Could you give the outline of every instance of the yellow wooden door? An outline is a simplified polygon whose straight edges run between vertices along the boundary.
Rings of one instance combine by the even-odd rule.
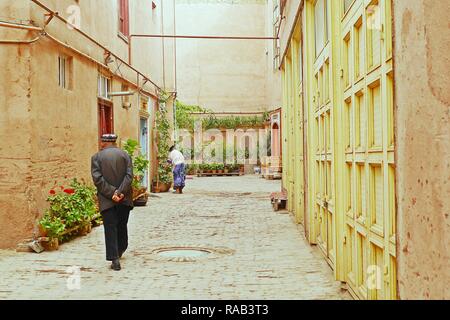
[[[294,108],[293,112],[294,128],[294,135],[295,141],[293,146],[294,156],[294,197],[295,199],[294,210],[296,222],[303,224],[304,220],[305,204],[304,199],[305,195],[304,190],[305,185],[304,180],[304,168],[303,131],[303,102],[302,79],[302,63],[301,48],[300,44],[301,40],[301,27],[299,23],[295,28],[291,44],[292,65],[293,77],[293,90]]]
[[[293,91],[294,93],[293,80],[294,75],[293,72],[293,64],[291,54],[289,51],[285,61],[286,83],[286,100],[287,104],[286,108],[287,114],[286,113],[287,118],[285,124],[287,137],[286,170],[287,187],[288,197],[288,212],[294,213],[295,205],[294,178],[295,178],[295,152],[294,147],[295,143],[294,126],[295,121],[294,104]]]
[[[314,85],[315,89],[314,104],[314,120],[313,120],[315,143],[316,146],[315,151],[314,175],[315,179],[315,214],[317,221],[317,227],[316,231],[317,239],[317,243],[323,252],[332,268],[334,268],[335,262],[335,237],[334,196],[333,191],[334,187],[333,152],[334,147],[333,120],[332,73],[330,66],[331,60],[331,35],[329,23],[329,12],[326,0],[317,0],[314,4],[314,28],[315,52],[316,58],[314,64]]]
[[[282,118],[281,129],[282,141],[281,139],[282,156],[281,161],[282,159],[282,187],[287,190],[288,185],[287,181],[288,181],[287,177],[288,167],[287,163],[288,157],[287,138],[288,116],[287,118],[288,110],[287,111],[288,104],[288,100],[287,77],[287,66],[285,61],[282,66],[282,73],[283,95],[283,99]]]
[[[342,1],[341,51],[342,81],[342,110],[344,122],[340,134],[344,142],[345,164],[336,171],[344,175],[344,211],[345,216],[344,231],[345,279],[354,295],[362,299],[396,299],[395,258],[395,176],[394,153],[392,45],[391,30],[391,0],[377,0],[371,1],[357,0],[354,2]]]

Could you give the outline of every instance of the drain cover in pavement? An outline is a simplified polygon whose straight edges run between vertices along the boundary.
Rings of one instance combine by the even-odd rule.
[[[200,259],[214,259],[224,255],[229,255],[234,253],[234,251],[226,248],[216,248],[189,246],[178,246],[176,247],[164,247],[153,250],[153,254],[156,259],[161,261],[184,262],[194,262]]]
[[[160,256],[170,258],[196,258],[205,256],[212,253],[203,249],[168,249],[166,250],[162,250],[157,253]]]

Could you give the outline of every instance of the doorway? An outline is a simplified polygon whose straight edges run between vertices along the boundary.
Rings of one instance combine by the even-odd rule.
[[[114,133],[114,118],[113,103],[110,101],[98,98],[98,122],[99,124],[98,135],[99,146],[101,139],[102,135],[106,134],[110,134]]]
[[[145,158],[145,159],[149,160],[149,136],[148,123],[148,119],[146,118],[141,117],[140,120],[140,129],[139,142],[141,150],[140,149],[141,153]],[[148,170],[146,170],[144,174],[143,185],[148,188],[149,182],[149,177]]]

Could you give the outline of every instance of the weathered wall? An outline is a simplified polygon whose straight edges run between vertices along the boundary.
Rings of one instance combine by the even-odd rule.
[[[397,155],[398,229],[398,275],[399,295],[401,299],[449,299],[450,259],[449,255],[450,239],[449,217],[450,199],[450,92],[450,77],[448,72],[450,44],[450,30],[448,24],[448,13],[450,9],[450,2],[430,0],[411,0],[407,1],[394,1],[393,11],[395,30],[395,75]]]
[[[239,112],[244,111],[260,111],[272,109],[274,102],[267,98],[267,86],[272,85],[278,89],[277,83],[269,84],[267,81],[268,65],[272,57],[266,54],[267,46],[272,46],[272,41],[250,40],[214,40],[192,39],[178,39],[177,44],[177,72],[179,99],[186,103],[199,105],[217,111]],[[177,17],[176,28],[178,34],[193,35],[243,36],[266,36],[267,5],[265,0],[240,1],[177,0],[176,13]]]
[[[97,80],[100,69],[97,64],[52,41],[45,36],[32,45],[0,45],[0,61],[2,68],[0,75],[0,138],[0,223],[1,229],[0,248],[13,247],[21,240],[32,235],[36,228],[37,221],[44,212],[47,205],[45,201],[51,188],[62,185],[67,186],[72,178],[83,178],[90,183],[90,158],[98,149],[98,118],[97,99],[98,89]],[[118,36],[116,1],[81,1],[81,29],[105,45],[124,60],[128,61],[128,43]],[[161,59],[161,42],[137,42],[133,47],[133,65],[159,83],[163,77]],[[129,98],[133,106],[128,111],[122,107],[122,97],[113,98],[115,131],[123,141],[129,138],[139,140],[139,117],[138,98],[136,94]],[[152,11],[151,2],[143,0],[132,0],[130,4],[131,32],[142,33],[159,33],[160,7]],[[104,52],[54,18],[46,29],[49,34],[100,61],[104,61]],[[30,19],[42,27],[44,19],[44,10],[26,0],[14,1],[1,1],[0,8],[3,19],[24,23]],[[137,74],[114,62],[109,65],[110,71],[102,70],[113,77],[112,91],[122,91],[122,84],[128,84],[131,91],[137,88],[112,74],[118,74],[135,83]],[[69,90],[58,86],[58,57],[61,53],[73,59],[72,86]],[[33,39],[37,33],[0,28],[0,39]],[[44,3],[67,18],[66,9],[75,2],[70,0],[50,1]],[[152,86],[147,84],[146,89],[152,91]]]
[[[0,64],[2,68],[0,75],[0,130],[0,224],[4,236],[0,237],[0,247],[5,247],[15,245],[25,231],[30,232],[33,227],[34,220],[28,209],[28,201],[33,199],[29,188],[31,161],[31,147],[29,143],[31,137],[29,133],[31,124],[29,116],[30,102],[30,51],[28,45],[10,45],[0,44]],[[2,15],[15,16],[17,20],[29,20],[29,10],[25,3],[16,2],[9,5],[1,1],[0,8]],[[0,28],[0,39],[5,40],[31,39],[33,34],[26,31]],[[5,235],[3,230],[7,230]]]

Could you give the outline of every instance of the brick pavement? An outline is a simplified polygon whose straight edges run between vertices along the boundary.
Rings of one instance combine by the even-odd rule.
[[[333,280],[332,272],[316,248],[308,246],[301,228],[295,225],[290,215],[273,212],[269,199],[269,193],[280,190],[279,181],[268,181],[252,176],[200,178],[188,181],[185,195],[161,194],[151,198],[148,207],[135,209],[130,219],[130,247],[122,261],[123,271],[117,272],[111,271],[104,257],[103,227],[97,228],[87,236],[62,245],[59,251],[37,254],[0,250],[0,299],[224,299],[350,299],[349,294],[340,289],[340,283]],[[154,254],[154,250],[172,246],[192,246],[227,250],[190,261],[172,261]],[[80,290],[69,290],[67,286],[69,277],[68,268],[72,266],[80,266]]]

